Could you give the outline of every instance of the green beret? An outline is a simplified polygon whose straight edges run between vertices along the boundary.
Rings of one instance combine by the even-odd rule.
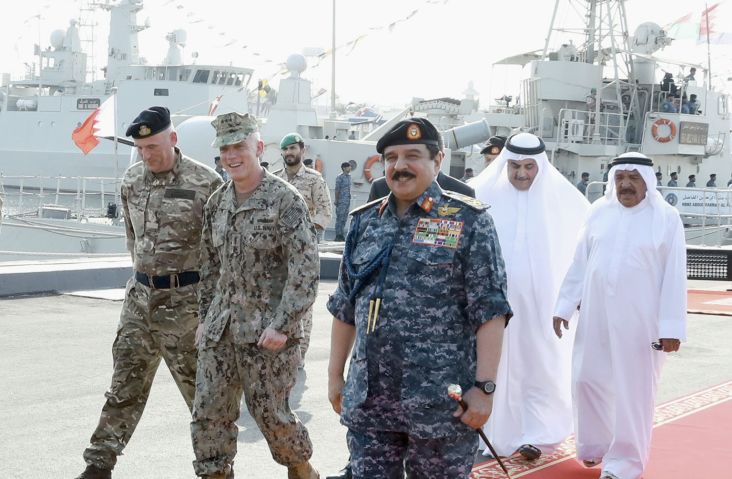
[[[280,149],[284,149],[290,145],[297,143],[305,143],[301,135],[295,132],[287,134],[283,137],[280,143]]]

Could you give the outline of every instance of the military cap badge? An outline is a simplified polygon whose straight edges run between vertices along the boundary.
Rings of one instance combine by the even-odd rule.
[[[411,124],[407,129],[407,139],[414,141],[419,140],[422,136],[421,130],[417,124]]]
[[[143,124],[139,127],[138,134],[139,136],[144,137],[150,135],[151,131],[151,130],[148,126]]]

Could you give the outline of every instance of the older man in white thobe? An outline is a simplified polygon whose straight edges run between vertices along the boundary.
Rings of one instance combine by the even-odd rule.
[[[577,458],[589,467],[602,463],[602,479],[636,479],[641,477],[649,456],[656,390],[665,352],[677,351],[685,338],[687,301],[685,236],[678,211],[666,203],[656,188],[652,160],[641,154],[632,151],[614,159],[609,174],[609,183],[604,197],[593,204],[581,234],[572,265],[563,283],[555,310],[554,328],[558,337],[580,303],[573,359],[573,392],[576,408]]]
[[[534,460],[544,453],[551,453],[572,432],[571,377],[571,341],[559,341],[552,330],[551,321],[559,289],[572,260],[578,235],[589,207],[588,200],[548,161],[543,141],[531,133],[519,133],[509,138],[500,154],[471,184],[476,190],[476,197],[491,206],[489,210],[494,219],[506,265],[508,285],[508,299],[516,315],[504,333],[502,356],[496,381],[493,413],[484,429],[499,455],[508,456],[517,451],[527,459]]]

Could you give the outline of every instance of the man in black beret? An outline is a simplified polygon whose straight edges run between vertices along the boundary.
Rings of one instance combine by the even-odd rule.
[[[506,282],[497,234],[483,202],[442,188],[435,180],[444,156],[440,134],[427,119],[410,118],[394,125],[375,145],[385,164],[385,175],[391,194],[351,211],[352,222],[345,245],[338,286],[326,305],[333,317],[327,393],[333,409],[348,428],[347,438],[354,478],[403,478],[405,469],[410,477],[453,478],[469,476],[477,446],[475,429],[482,426],[490,414],[503,330],[511,313],[506,297]],[[433,378],[447,378],[463,386],[466,409],[458,408],[446,395],[446,383]],[[347,380],[343,376],[345,364],[353,349]],[[334,478],[349,477],[352,473],[346,469]]]
[[[393,129],[381,138],[377,144],[377,152],[381,153],[385,145],[390,143],[395,144],[402,141],[401,137],[406,137],[407,132],[406,128],[411,120],[419,120],[417,124],[424,125],[424,133],[420,133],[420,138],[409,140],[415,142],[424,142],[428,149],[432,149],[436,152],[442,150],[443,144],[442,137],[434,126],[429,120],[421,118],[413,118],[401,122]],[[437,175],[436,180],[442,189],[455,192],[471,197],[475,197],[474,189],[458,179],[439,171]],[[388,195],[390,191],[385,176],[372,181],[368,199],[368,202]],[[378,146],[382,144],[381,150]]]
[[[177,135],[172,127],[168,108],[155,106],[141,112],[125,132],[132,138],[142,160],[129,167],[122,180],[121,197],[125,221],[127,244],[134,266],[134,276],[128,281],[113,350],[113,375],[99,422],[83,455],[88,467],[77,479],[109,479],[119,456],[129,441],[143,412],[158,365],[164,359],[188,407],[192,407],[195,391],[197,353],[194,341],[198,320],[197,284],[199,280],[200,246],[204,205],[209,197],[222,183],[221,177],[211,168],[183,156],[177,146]]]
[[[495,160],[502,150],[504,146],[506,141],[506,137],[501,135],[497,135],[489,138],[484,148],[479,153],[484,156],[485,163],[484,165],[485,167],[489,166],[492,161]]]

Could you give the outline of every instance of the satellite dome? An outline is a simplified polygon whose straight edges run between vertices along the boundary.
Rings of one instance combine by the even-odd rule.
[[[289,55],[286,61],[286,65],[288,69],[291,73],[293,77],[299,77],[300,74],[306,70],[307,66],[306,60],[304,56],[298,53]]]
[[[54,30],[50,35],[50,42],[52,47],[57,50],[61,49],[63,47],[65,36],[64,30]]]

